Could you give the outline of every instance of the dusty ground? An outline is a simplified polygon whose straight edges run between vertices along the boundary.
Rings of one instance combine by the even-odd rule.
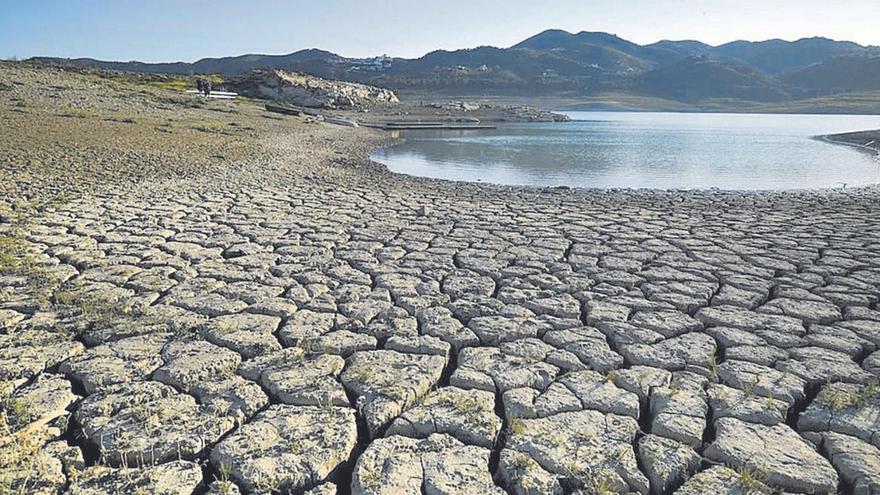
[[[829,493],[877,493],[880,486],[880,214],[878,188],[790,193],[660,192],[543,190],[448,183],[393,175],[365,160],[368,150],[388,141],[382,134],[272,116],[248,101],[201,103],[157,89],[6,64],[0,67],[0,191],[4,196],[0,238],[0,493],[355,493]]]

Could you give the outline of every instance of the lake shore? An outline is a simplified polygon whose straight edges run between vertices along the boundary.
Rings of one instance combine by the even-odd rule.
[[[789,190],[821,188],[858,187],[880,183],[880,167],[877,160],[841,146],[832,146],[820,139],[811,139],[815,135],[880,125],[880,118],[871,116],[742,114],[735,115],[626,112],[574,112],[568,114],[573,122],[500,125],[495,129],[467,131],[413,131],[400,134],[406,140],[395,147],[375,152],[372,157],[395,172],[442,179],[511,185],[530,185],[539,187],[689,189],[753,190]]]
[[[880,130],[869,130],[864,131],[818,136],[818,138],[831,143],[850,145],[864,150],[874,154],[880,154]]]
[[[721,492],[746,483],[754,491],[829,492],[872,477],[877,425],[865,419],[880,415],[880,335],[880,186],[783,192],[619,190],[519,187],[443,181],[394,174],[368,158],[372,150],[395,142],[391,134],[266,113],[258,101],[206,101],[153,87],[0,63],[0,400],[0,487],[32,493],[99,493],[138,487],[153,493],[259,493],[279,489],[317,493],[386,493],[390,488],[417,493],[427,484],[444,493],[562,492],[575,487],[647,494],[652,487],[685,487],[685,493]]]

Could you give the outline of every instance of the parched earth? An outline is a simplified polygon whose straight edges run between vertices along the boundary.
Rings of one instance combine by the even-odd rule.
[[[0,220],[0,493],[188,493],[523,494],[880,493],[880,188],[769,193],[549,190],[449,183],[393,175],[366,160],[367,150],[388,141],[382,135],[293,119],[271,119],[251,102],[217,102],[195,107],[163,90],[9,64],[0,66],[0,152],[5,212]],[[221,114],[223,129],[198,123]],[[90,110],[64,116],[71,104]],[[106,113],[134,115],[127,123]]]

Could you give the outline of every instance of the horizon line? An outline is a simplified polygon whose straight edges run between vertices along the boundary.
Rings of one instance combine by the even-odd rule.
[[[26,57],[19,57],[14,54],[6,56],[1,60],[12,61],[24,61],[35,58],[53,58],[69,60],[89,59],[104,62],[117,63],[170,64],[194,64],[204,60],[250,56],[274,56],[281,57],[308,50],[318,50],[327,52],[346,59],[361,59],[388,56],[393,59],[416,60],[435,52],[452,52],[470,50],[481,48],[511,49],[524,41],[551,31],[556,31],[575,36],[581,34],[606,34],[639,46],[644,47],[663,42],[697,42],[713,48],[741,42],[750,43],[761,43],[775,41],[794,43],[799,41],[815,39],[823,39],[835,42],[852,43],[867,48],[876,47],[880,45],[863,44],[851,40],[830,38],[822,35],[803,36],[795,39],[779,38],[770,38],[757,40],[737,39],[714,45],[695,39],[677,39],[665,38],[649,43],[641,44],[606,31],[589,31],[583,30],[576,33],[557,28],[547,28],[510,46],[504,47],[488,44],[475,46],[468,48],[439,48],[427,52],[417,57],[405,57],[382,54],[376,54],[364,57],[352,57],[319,47],[308,47],[281,53],[250,52],[233,55],[223,55],[205,56],[189,61],[182,60],[168,61],[149,61],[134,59],[124,60],[118,59],[114,60],[97,58],[88,55],[70,56],[44,55],[33,55]]]

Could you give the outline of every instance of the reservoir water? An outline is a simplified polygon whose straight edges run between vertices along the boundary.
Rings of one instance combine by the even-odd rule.
[[[830,144],[811,138],[818,135],[880,128],[880,116],[594,112],[570,112],[572,123],[501,124],[496,130],[466,131],[404,131],[402,144],[375,152],[372,157],[393,171],[417,176],[496,184],[606,188],[642,188],[675,189],[706,188],[768,190],[856,186],[880,183],[880,158],[852,147]]]

